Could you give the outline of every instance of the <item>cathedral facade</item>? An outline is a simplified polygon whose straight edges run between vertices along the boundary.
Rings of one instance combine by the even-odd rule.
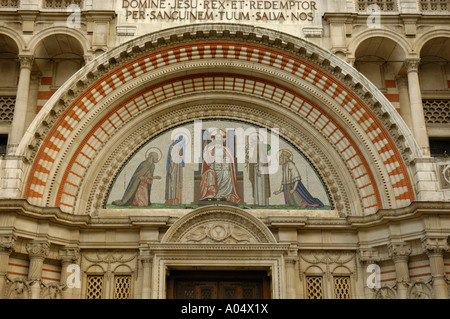
[[[168,0],[7,0],[0,3],[0,298],[9,299],[449,299],[450,161],[450,4],[449,0],[306,0],[302,1]]]

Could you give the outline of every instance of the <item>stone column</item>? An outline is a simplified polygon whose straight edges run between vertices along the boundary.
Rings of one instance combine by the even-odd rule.
[[[407,69],[408,85],[410,102],[411,116],[411,120],[413,128],[413,132],[416,140],[418,143],[423,156],[430,157],[430,150],[428,137],[425,120],[422,103],[421,88],[420,86],[418,70],[420,62],[420,59],[406,59],[405,64]]]
[[[433,238],[423,238],[422,241],[423,248],[428,257],[430,261],[431,274],[432,278],[433,296],[434,299],[448,299],[448,286],[445,273],[444,266],[443,256],[444,252],[449,250],[449,246],[447,242],[447,237],[437,237]]]
[[[407,299],[408,286],[410,281],[408,265],[408,260],[411,253],[411,249],[409,245],[403,242],[396,243],[392,243],[388,246],[389,254],[390,258],[392,258],[395,264],[396,275],[397,287],[397,295],[398,299]]]
[[[79,247],[66,247],[60,251],[58,258],[61,262],[61,277],[60,281],[61,285],[65,285],[66,287],[62,294],[64,299],[73,299],[73,290],[81,288],[82,287],[72,287],[71,284],[81,283],[81,277],[78,281],[76,278],[74,283],[70,282],[68,286],[67,280],[70,274],[74,272],[68,270],[69,265],[73,264],[77,264],[79,257]],[[75,272],[74,275],[77,276],[77,275],[81,276],[81,273]]]
[[[291,245],[288,252],[286,258],[285,256],[286,272],[286,299],[296,299],[296,290],[295,286],[297,282],[296,273],[295,267],[298,260],[298,247],[295,245]]]
[[[369,265],[374,264],[378,265],[380,258],[376,249],[370,248],[359,248],[359,259],[361,263],[362,267],[364,283],[363,282],[365,298],[370,299],[375,299],[374,289],[376,288],[380,288],[378,285],[382,283],[375,283],[375,288],[370,288],[368,285],[368,279],[374,271],[367,272]]]
[[[9,137],[7,154],[13,155],[15,152],[22,138],[25,131],[25,125],[27,113],[28,105],[28,101],[31,77],[31,72],[34,62],[34,56],[19,56],[20,66],[20,75],[17,91],[16,97],[16,101],[14,113],[14,117],[11,126],[11,132]]]
[[[31,299],[40,299],[40,287],[42,276],[42,268],[44,260],[48,254],[50,245],[49,243],[36,241],[36,242],[29,243],[26,247],[26,249],[29,255],[30,262],[29,267],[28,280],[32,281],[31,285]]]
[[[5,295],[6,279],[8,268],[9,261],[9,257],[13,250],[14,245],[16,240],[14,236],[10,236],[6,237],[6,236],[0,238],[0,299],[3,299]]]
[[[142,266],[142,299],[151,299],[151,289],[152,267],[152,262],[153,258],[149,250],[141,250],[141,254],[139,257],[140,262],[141,260]]]
[[[399,96],[400,109],[401,115],[403,119],[412,132],[413,132],[413,128],[411,116],[411,108],[409,98],[408,85],[408,81],[406,76],[398,76],[397,75],[396,80]]]
[[[27,114],[25,123],[25,127],[29,127],[29,126],[36,116],[37,114],[37,107],[39,90],[42,76],[42,73],[38,71],[33,71],[31,74],[31,78],[29,95],[28,104]]]

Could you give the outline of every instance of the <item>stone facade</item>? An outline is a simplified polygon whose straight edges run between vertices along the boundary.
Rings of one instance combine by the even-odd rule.
[[[108,299],[154,299],[174,297],[171,278],[180,272],[198,271],[262,273],[268,282],[264,297],[298,299],[318,298],[337,299],[448,299],[450,212],[450,161],[447,157],[450,135],[450,2],[421,0],[376,1],[377,7],[365,0],[309,1],[115,1],[11,0],[0,3],[0,133],[5,152],[0,158],[0,298],[29,299],[103,298]],[[282,179],[270,179],[270,204],[257,204],[248,166],[236,163],[238,175],[233,177],[244,201],[232,203],[212,196],[213,201],[204,205],[198,198],[204,176],[186,164],[181,187],[184,200],[164,199],[164,187],[168,182],[170,133],[175,129],[190,128],[197,120],[277,130],[307,190],[324,205],[315,205],[302,190],[302,204],[293,204],[286,188],[275,195]],[[113,205],[114,196],[123,194],[140,162],[148,159],[148,148],[160,149],[160,164],[148,179],[153,188],[144,204]]]

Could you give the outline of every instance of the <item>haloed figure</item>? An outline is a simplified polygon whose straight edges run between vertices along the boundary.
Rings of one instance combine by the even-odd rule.
[[[271,195],[270,188],[270,180],[268,172],[268,165],[267,153],[269,149],[268,145],[264,144],[259,135],[255,134],[249,136],[248,177],[252,186],[252,192],[255,206],[269,206],[269,199]]]
[[[166,168],[165,205],[177,205],[182,203],[183,169],[185,166],[184,155],[185,157],[185,144],[186,142],[184,136],[180,136],[169,146]]]
[[[155,163],[159,162],[158,153],[156,152],[150,152],[147,157],[138,167],[135,171],[133,175],[121,200],[114,201],[112,204],[118,206],[151,206],[151,188],[154,180],[158,180],[162,178],[159,176],[153,176],[155,168]]]
[[[323,203],[318,199],[312,197],[301,181],[301,177],[299,173],[297,168],[292,160],[292,155],[289,151],[285,150],[281,150],[279,160],[282,167],[282,180],[281,184],[280,189],[274,192],[275,196],[281,193],[284,193],[285,202],[287,206],[295,206],[304,208],[311,207],[324,207]]]
[[[231,150],[226,146],[224,144],[226,138],[225,133],[221,130],[216,130],[211,136],[212,142],[205,149],[203,155],[203,160],[201,178],[200,191],[201,193],[200,200],[217,199],[222,199],[231,203],[240,204],[242,200],[238,191],[236,171],[236,164]]]

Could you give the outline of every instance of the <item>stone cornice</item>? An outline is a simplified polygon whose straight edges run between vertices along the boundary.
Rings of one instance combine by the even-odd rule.
[[[330,227],[342,229],[354,229],[355,231],[385,225],[391,222],[396,222],[419,218],[425,215],[450,215],[450,202],[414,202],[407,207],[399,209],[383,209],[374,214],[367,216],[352,216],[337,218],[298,216],[269,216],[265,218],[261,218],[261,221],[271,228],[284,227],[304,228],[326,227]],[[179,218],[167,216],[126,216],[92,217],[88,215],[75,215],[62,212],[59,208],[53,207],[41,207],[30,204],[26,199],[0,199],[0,213],[16,213],[23,216],[34,218],[38,220],[47,220],[68,226],[86,228],[93,227],[97,228],[104,227],[169,227]]]
[[[90,223],[91,217],[88,215],[75,215],[62,212],[60,208],[54,207],[41,207],[30,204],[27,200],[23,199],[0,199],[0,213],[9,213],[7,212],[16,213],[28,217],[39,219],[37,220],[45,219],[49,220],[69,226],[77,226],[86,225]]]
[[[425,214],[429,214],[450,215],[450,202],[423,202],[417,201],[406,207],[398,209],[382,209],[369,216],[348,216],[347,220],[349,224],[356,228],[367,228],[382,225],[395,221],[401,221],[409,219],[418,218]]]

